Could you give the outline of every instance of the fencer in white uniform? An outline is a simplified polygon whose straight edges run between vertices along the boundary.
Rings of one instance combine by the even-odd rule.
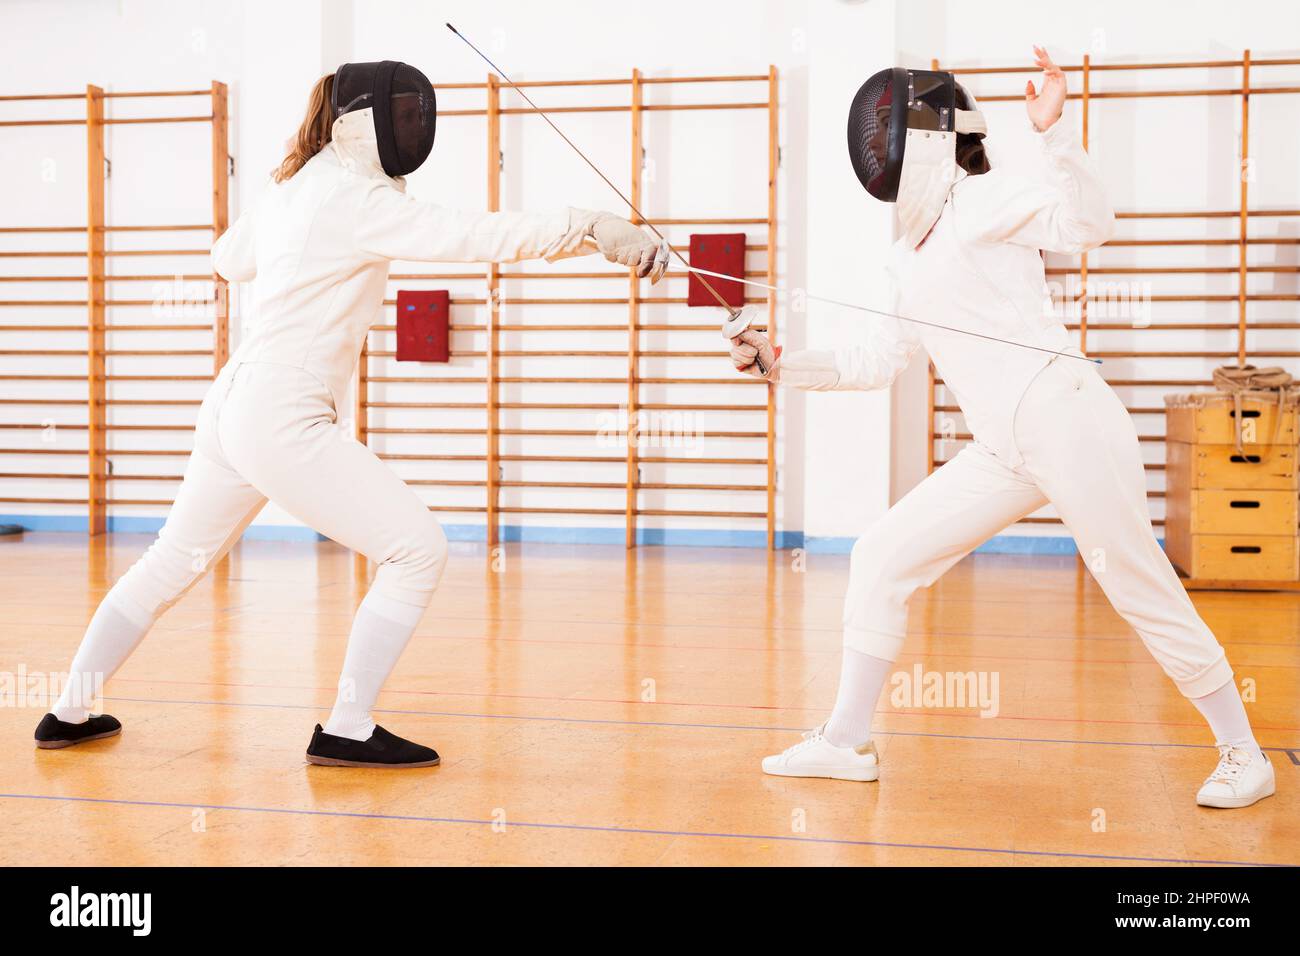
[[[1215,733],[1221,761],[1197,794],[1202,806],[1244,807],[1274,792],[1273,769],[1254,738],[1224,650],[1198,614],[1154,535],[1148,510],[1145,473],[1134,423],[1094,363],[890,319],[872,320],[868,343],[862,347],[780,354],[761,333],[749,329],[733,341],[734,366],[760,376],[756,355],[771,381],[808,390],[888,388],[919,348],[925,350],[965,415],[975,440],[901,499],[856,542],[852,550],[840,688],[831,718],[785,752],[763,760],[769,774],[875,780],[880,759],[869,738],[876,700],[905,642],[908,600],[987,539],[1051,502],[1112,605],[1125,618],[1178,689],[1200,709]],[[898,314],[1074,355],[1061,319],[1045,306],[1046,288],[1041,250],[1074,255],[1099,246],[1112,235],[1114,217],[1098,173],[1070,126],[1058,121],[1065,98],[1064,76],[1037,47],[1037,64],[1045,70],[1042,93],[1027,90],[1028,108],[1048,174],[1041,183],[998,168],[954,169],[927,209],[924,198],[905,206],[909,173],[904,167],[898,198],[904,235],[893,248],[890,270],[899,294]],[[936,73],[899,72],[894,101],[918,92]],[[944,178],[937,161],[914,178],[923,184]],[[877,139],[877,158],[884,160],[885,132],[874,127],[861,135]],[[957,85],[957,111],[973,111],[974,101]],[[865,114],[887,123],[888,110],[875,102]],[[889,98],[887,77],[873,99]],[[863,183],[880,184],[874,167]],[[969,134],[962,145],[978,146]]]
[[[459,212],[406,196],[403,175],[422,162],[432,143],[431,116],[428,144],[401,158],[401,141],[362,95],[348,112],[335,102],[341,83],[329,76],[318,83],[302,138],[314,122],[331,131],[304,165],[267,191],[213,247],[213,269],[227,281],[250,282],[258,321],[209,389],[198,415],[194,447],[179,492],[155,543],[114,585],[97,610],[72,664],[64,694],[36,732],[40,747],[59,747],[117,733],[121,725],[109,715],[89,716],[86,690],[110,678],[162,613],[224,556],[269,499],[311,528],[370,559],[378,569],[354,621],[333,712],[313,737],[307,759],[327,765],[426,766],[437,762],[437,753],[377,728],[370,714],[379,691],[434,594],[447,557],[447,538],[423,501],[371,451],[339,424],[339,413],[369,329],[380,319],[391,259],[502,263],[532,258],[556,259],[598,251],[656,281],[666,260],[660,247],[634,225],[610,214],[566,208],[550,214]],[[433,96],[422,74],[401,63],[413,92],[393,106],[415,110],[420,95]],[[341,68],[368,89],[374,69],[392,64],[352,64]],[[401,84],[400,68],[387,85]]]

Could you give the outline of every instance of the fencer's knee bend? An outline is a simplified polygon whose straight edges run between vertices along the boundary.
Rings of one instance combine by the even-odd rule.
[[[446,535],[439,522],[430,514],[427,526],[422,529],[421,537],[424,545],[420,553],[420,563],[426,574],[430,592],[437,587],[446,565],[448,554],[448,541]]]
[[[894,660],[901,649],[906,628],[907,602],[916,585],[913,575],[908,574],[904,546],[878,525],[861,535],[852,548],[849,590],[845,602],[844,620],[846,645],[885,660]]]
[[[381,562],[374,583],[377,589],[398,601],[423,606],[428,604],[439,582],[447,561],[448,545],[445,533],[431,513],[406,530],[402,541],[394,546]]]
[[[414,544],[407,552],[407,574],[412,586],[432,595],[438,584],[446,564],[448,552],[448,541],[440,524],[431,514],[414,532]]]
[[[175,541],[165,525],[159,536],[140,558],[116,582],[111,593],[124,607],[131,608],[134,614],[147,616],[149,620],[155,619],[176,603],[208,569],[210,557],[199,551],[187,551]]]
[[[893,574],[892,569],[899,568],[898,553],[898,542],[890,542],[885,535],[875,526],[856,539],[851,552],[851,573],[853,578],[860,586],[874,589],[888,582]]]
[[[915,583],[909,583],[907,571],[906,543],[892,540],[876,528],[869,530],[854,543],[851,556],[851,586],[861,601],[878,606],[883,604],[904,605],[915,587]]]

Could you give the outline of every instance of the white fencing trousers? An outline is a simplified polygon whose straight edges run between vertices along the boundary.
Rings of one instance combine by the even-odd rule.
[[[116,583],[111,593],[152,620],[177,601],[237,540],[268,499],[305,524],[379,565],[371,589],[394,601],[422,608],[428,606],[445,565],[448,545],[441,527],[415,493],[365,446],[335,424],[336,412],[329,390],[309,373],[291,366],[248,362],[228,365],[209,392],[200,411],[194,449],[176,499],[156,542]]]
[[[1154,535],[1148,509],[1145,476],[1136,431],[1128,412],[1091,363],[1057,357],[1039,373],[1024,393],[1014,420],[1014,435],[1025,463],[1013,469],[980,445],[971,444],[908,493],[854,544],[844,618],[846,646],[892,662],[901,653],[907,622],[907,601],[917,588],[928,586],[982,542],[1049,502],[1053,504],[1109,601],[1137,632],[1149,651],[1187,698],[1208,695],[1233,679],[1224,651],[1197,612]]]

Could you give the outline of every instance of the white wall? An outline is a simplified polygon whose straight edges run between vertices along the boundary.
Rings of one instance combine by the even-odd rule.
[[[1023,60],[1032,42],[1044,42],[1062,62],[1091,51],[1095,62],[1237,53],[1249,44],[1260,54],[1300,35],[1296,6],[1280,0],[1241,5],[1226,16],[1220,4],[1198,3],[945,3],[935,0],[663,2],[639,23],[636,9],[587,0],[547,5],[491,0],[471,4],[292,0],[288,3],[123,1],[111,4],[53,0],[0,5],[0,32],[31,41],[9,45],[0,67],[0,93],[80,91],[88,81],[113,89],[202,88],[215,78],[231,84],[234,213],[254,196],[299,120],[310,82],[345,59],[405,58],[438,81],[480,80],[487,71],[441,24],[451,19],[518,79],[620,76],[635,65],[651,76],[761,72],[774,63],[781,75],[780,279],[789,286],[888,308],[889,296],[872,265],[889,244],[891,214],[862,194],[843,153],[846,103],[865,76],[893,62],[925,66],[933,56],[948,66]],[[853,536],[919,477],[924,462],[924,366],[919,360],[890,394],[780,395],[780,527],[820,536]],[[1223,139],[1236,137],[1235,100],[1108,102],[1094,114],[1093,145],[1121,208],[1232,206],[1233,169],[1224,167]],[[646,183],[646,211],[669,208],[699,215],[734,213],[765,175],[765,132],[756,114],[649,114],[645,142],[658,174]],[[110,131],[110,214],[115,222],[205,220],[206,143],[196,128],[117,127]],[[75,127],[1,129],[4,225],[77,222],[84,199],[83,143]],[[617,209],[618,202],[547,129],[523,118],[506,119],[503,203],[538,208],[561,204]],[[411,181],[422,198],[470,206],[484,202],[481,120],[449,117],[430,161]],[[1294,98],[1258,97],[1252,134],[1264,190],[1277,205],[1296,204]],[[560,123],[620,183],[627,177],[625,120],[564,114]],[[779,321],[789,348],[851,342],[865,318],[819,310],[806,317],[783,309]],[[994,104],[989,111],[1000,146],[1017,150],[1018,106]],[[1162,148],[1196,130],[1189,152],[1215,153],[1209,161],[1163,161]],[[206,266],[191,259],[130,264],[138,271],[203,271]],[[73,282],[23,288],[23,296],[72,297]],[[3,421],[35,420],[77,413],[14,407]],[[5,119],[77,107],[2,104]],[[81,322],[84,310],[42,310],[41,320]],[[131,483],[130,496],[162,496],[172,487]],[[1197,75],[1141,77],[1143,83],[1191,84]],[[42,248],[79,248],[76,234],[51,238]],[[5,347],[48,347],[49,336],[7,341]],[[1,444],[27,443],[31,434],[0,429]],[[743,99],[746,89],[709,89],[709,97]],[[660,86],[653,96],[687,98],[693,92]],[[270,508],[259,521],[279,525],[292,519]],[[5,481],[3,495],[39,494],[34,490]],[[539,294],[557,294],[557,283],[520,285]],[[73,275],[83,264],[73,259],[49,267]],[[145,459],[122,467],[177,471]],[[762,523],[698,522],[694,525],[760,528]],[[49,458],[2,465],[50,469]],[[0,369],[21,370],[23,359],[0,357]],[[441,106],[482,101],[448,93]],[[725,368],[697,365],[690,374],[725,374]],[[144,107],[119,99],[116,116]],[[27,506],[12,510],[70,512],[70,508]],[[137,438],[176,448],[177,438]],[[60,55],[53,55],[49,39],[57,25]],[[179,368],[201,367],[202,360],[177,359]],[[17,249],[17,240],[0,235],[0,248]],[[74,433],[56,439],[71,446],[85,438]],[[582,524],[541,515],[536,523]],[[116,249],[141,240],[117,234]],[[144,506],[116,513],[160,514]],[[589,524],[621,525],[621,520],[590,519]],[[0,259],[9,274],[24,268]]]

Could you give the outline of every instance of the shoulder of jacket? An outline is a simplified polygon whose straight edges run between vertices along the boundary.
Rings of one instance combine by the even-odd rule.
[[[346,170],[346,178],[340,180],[337,189],[355,197],[360,204],[365,205],[375,202],[412,199],[406,193],[388,181],[365,176]]]
[[[996,216],[1016,191],[1024,186],[1015,174],[1004,168],[995,168],[976,176],[967,176],[955,184],[950,196],[953,218],[953,227],[957,237],[964,240],[979,239],[981,232],[981,227],[987,225],[990,218]]]
[[[1004,167],[995,167],[979,175],[964,175],[955,183],[950,195],[955,199],[965,196],[977,197],[997,192],[1003,189],[1010,180],[1009,171]]]

